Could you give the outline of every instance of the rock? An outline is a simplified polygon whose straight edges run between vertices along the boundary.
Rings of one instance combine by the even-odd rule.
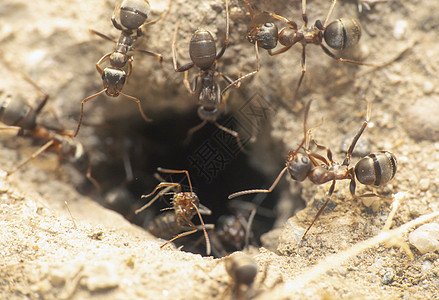
[[[403,122],[405,129],[411,138],[418,140],[424,140],[439,141],[439,118],[436,117],[439,115],[439,95],[435,94],[431,94],[433,95],[426,96],[419,99],[412,105],[407,105],[405,115],[406,113],[406,122]]]
[[[395,275],[393,270],[387,270],[384,274],[382,278],[382,283],[385,285],[387,285],[391,283],[392,281],[393,283],[394,275]]]
[[[439,250],[439,224],[435,223],[430,223],[421,226],[409,234],[409,242],[419,250],[423,254],[429,252],[433,252]]]
[[[87,268],[84,272],[87,277],[85,281],[85,285],[90,292],[106,290],[115,288],[119,286],[120,279],[117,273],[116,266],[111,263],[107,263],[102,262],[94,264],[87,266]]]

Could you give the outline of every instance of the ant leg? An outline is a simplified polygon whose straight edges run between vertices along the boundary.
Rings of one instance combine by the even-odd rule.
[[[244,148],[239,137],[239,136],[238,132],[235,131],[225,127],[221,125],[216,121],[214,121],[213,124],[221,130],[235,137],[235,138],[237,142],[238,146],[243,153],[248,154],[248,151],[244,149]]]
[[[138,28],[138,32],[142,33],[142,28],[148,26],[156,24],[158,22],[168,14],[169,14],[170,11],[174,3],[174,1],[169,1],[169,5],[167,10],[164,12],[156,19],[144,24]]]
[[[3,53],[0,52],[0,58],[7,67],[13,71],[19,73],[23,78],[25,80],[29,83],[42,94],[41,101],[35,109],[35,115],[38,115],[43,108],[46,104],[50,96],[48,92],[43,88],[39,85],[32,79],[20,69],[20,70],[16,68],[8,61],[6,59],[3,54]],[[0,108],[0,113],[3,113],[4,108]]]
[[[112,38],[109,36],[92,29],[89,29],[89,31],[90,33],[95,34],[102,38],[106,40],[114,43],[117,44],[117,41]]]
[[[135,97],[125,94],[121,92],[119,92],[120,94],[128,99],[133,101],[137,103],[138,105],[139,110],[142,117],[146,122],[151,122],[152,120],[147,117],[146,116],[141,106],[141,104],[140,100]]]
[[[300,87],[306,72],[306,48],[304,44],[302,47],[302,56],[301,65],[302,71],[301,76],[295,90],[293,97],[293,111],[297,109],[298,111],[300,108],[301,107],[297,107],[297,103],[296,102],[298,91]]]
[[[222,96],[228,89],[229,89],[233,86],[235,86],[237,89],[240,85],[242,80],[250,77],[254,75],[260,71],[260,61],[258,47],[258,43],[256,40],[255,45],[255,53],[257,64],[257,69],[254,71],[247,74],[243,76],[240,76],[239,78],[232,82],[227,86],[224,89],[221,93]]]
[[[183,143],[186,145],[191,141],[192,137],[192,136],[195,132],[199,130],[203,127],[204,127],[207,122],[207,120],[205,120],[200,123],[200,124],[195,126],[188,130],[187,136],[186,137]]]
[[[23,132],[23,128],[19,126],[10,126],[6,125],[4,126],[0,126],[0,130],[15,130],[17,131],[16,135],[18,136],[19,135]]]
[[[285,167],[279,174],[278,176],[269,189],[259,189],[247,190],[239,192],[234,193],[229,195],[228,198],[229,199],[230,199],[243,195],[257,193],[270,193],[276,186],[287,169],[287,167]]]
[[[160,246],[161,249],[168,244],[182,237],[187,236],[201,230],[212,230],[216,227],[215,226],[214,224],[205,224],[203,229],[203,227],[195,226],[194,224],[195,229],[179,234],[170,240]],[[207,255],[210,255],[210,251],[211,249],[210,245],[210,241],[211,240],[207,239],[206,246],[206,251]],[[206,234],[207,236],[207,232],[205,232]]]
[[[193,202],[192,205],[196,210],[200,220],[202,227],[206,242],[206,251],[207,255],[210,255],[211,251],[211,247],[210,242],[206,229],[205,224],[198,208]],[[190,220],[187,220],[191,223],[193,223],[189,221]]]
[[[160,196],[168,191],[167,187],[177,187],[178,190],[181,190],[181,185],[177,183],[162,182],[156,186],[152,192],[146,195],[142,195],[141,198],[147,198],[154,194],[157,190],[165,187],[165,189],[160,192],[159,193],[157,196],[152,199],[146,204],[140,208],[135,211],[135,214],[137,214],[141,212],[151,206]]]
[[[315,141],[317,140],[312,139],[313,142],[319,150],[325,150],[327,153],[327,157],[328,159],[331,164],[334,164],[334,161],[332,157],[332,152],[329,147],[322,145],[319,144]]]
[[[78,133],[82,122],[83,116],[83,114],[84,104],[90,100],[98,96],[106,91],[108,89],[105,89],[101,91],[88,97],[82,101],[81,106],[81,112],[79,121],[76,129],[73,135],[73,137],[76,137]]]
[[[91,171],[91,165],[89,161],[88,163],[87,171],[86,173],[86,177],[94,186],[98,191],[99,194],[102,194],[102,190],[103,191],[101,186],[96,179],[92,176]]]
[[[330,164],[327,160],[327,159],[320,155],[315,153],[307,153],[307,154],[311,161],[314,167],[315,166],[321,165],[317,162],[320,161],[325,164],[325,165],[330,166]]]
[[[307,27],[308,21],[308,17],[306,13],[306,0],[302,0],[302,18],[304,22],[304,27]]]
[[[128,84],[129,79],[132,72],[132,63],[134,59],[133,55],[132,57],[131,55],[128,59],[128,67],[126,79],[126,84]]]
[[[192,83],[192,87],[190,84],[188,78],[188,72],[187,70],[184,74],[184,78],[183,82],[185,87],[187,90],[191,95],[195,95],[197,88],[198,82],[200,75],[200,73],[199,73],[194,77]]]
[[[334,190],[336,181],[334,179],[329,190],[327,198],[325,202],[321,208],[319,210],[314,218],[312,222],[306,230],[302,237],[299,245],[302,245],[305,237],[308,232],[315,222],[319,217],[322,213],[326,207],[330,200]]]
[[[320,46],[327,55],[336,60],[340,62],[348,63],[358,65],[362,65],[366,66],[379,68],[387,66],[389,63],[378,65],[380,64],[374,64],[358,61],[347,59],[340,57],[337,56],[333,53],[325,46],[322,43]]]
[[[163,60],[163,56],[161,54],[146,50],[142,49],[134,49],[133,52],[143,53],[144,54],[155,57],[158,59],[160,64],[162,64]]]
[[[121,25],[116,21],[116,14],[119,10],[121,6],[122,2],[123,1],[118,1],[118,2],[115,7],[113,11],[113,13],[111,19],[112,22],[114,27],[119,30],[122,31],[123,29]]]
[[[173,64],[175,72],[182,72],[186,71],[190,69],[194,66],[194,63],[192,62],[186,64],[181,67],[178,67],[177,55],[176,42],[178,31],[180,24],[181,23],[178,23],[174,32],[173,40],[172,45],[173,60]]]
[[[270,16],[287,24],[291,26],[294,30],[298,30],[298,28],[297,24],[293,21],[291,21],[286,18],[276,14],[275,13],[265,12],[266,13],[270,15]]]
[[[112,53],[109,53],[105,55],[96,63],[96,68],[100,75],[102,75],[103,71],[100,67],[100,65],[109,59]]]
[[[337,1],[338,0],[332,0],[332,2],[326,18],[325,21],[324,25],[323,25],[325,29],[327,25],[332,14]]]
[[[30,161],[34,159],[39,156],[39,155],[45,151],[55,143],[55,139],[53,138],[50,140],[45,144],[41,147],[28,158],[17,166],[12,170],[8,172],[6,176],[10,176],[11,175],[19,169],[25,165]]]
[[[364,99],[361,99],[366,102],[367,106],[366,119],[363,123],[363,124],[359,131],[353,139],[353,140],[350,146],[346,155],[346,157],[342,164],[342,165],[346,166],[350,164],[350,159],[353,151],[359,139],[366,128],[370,118],[371,106],[370,102]]]
[[[219,52],[216,56],[216,60],[220,59],[223,55],[225,51],[228,46],[229,42],[229,13],[228,0],[226,0],[226,34],[225,41],[223,46]]]
[[[193,193],[193,191],[191,181],[189,174],[190,173],[186,170],[178,170],[168,169],[159,167],[158,166],[157,171],[164,173],[175,174],[185,173],[186,177],[187,177],[190,188],[191,193]],[[180,190],[176,192],[180,192]]]
[[[268,54],[271,56],[277,55],[285,52],[289,50],[292,46],[291,44],[290,46],[286,46],[280,49],[273,52],[271,49],[267,50]]]
[[[256,28],[256,24],[255,24],[253,11],[251,7],[251,6],[247,0],[243,0],[246,4],[248,7],[249,11],[253,26],[253,28]]]
[[[356,185],[354,169],[352,168],[350,172],[352,175],[350,176],[353,176],[350,182],[350,187],[349,185],[350,192],[354,200],[355,199],[356,199],[355,191],[356,189]]]

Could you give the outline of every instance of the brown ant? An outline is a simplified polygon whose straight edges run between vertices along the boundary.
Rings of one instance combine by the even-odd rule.
[[[349,167],[352,153],[359,139],[366,128],[370,117],[370,102],[364,100],[367,104],[367,114],[366,119],[358,132],[353,139],[345,158],[342,164],[335,162],[332,157],[332,153],[330,149],[324,146],[320,145],[314,140],[312,140],[318,148],[327,152],[327,159],[319,154],[313,153],[309,149],[309,143],[308,138],[310,133],[306,128],[306,124],[309,111],[312,100],[310,100],[305,107],[304,125],[304,137],[298,148],[294,151],[289,151],[286,161],[286,166],[280,173],[269,189],[261,189],[247,190],[231,194],[227,197],[231,199],[242,195],[256,193],[269,193],[274,189],[285,172],[288,171],[293,180],[304,181],[307,177],[313,183],[319,185],[327,182],[332,181],[325,203],[319,210],[312,222],[306,230],[301,239],[301,245],[307,233],[326,207],[334,191],[335,185],[337,180],[350,180],[350,192],[353,198],[357,198],[355,193],[356,187],[356,182],[355,177],[362,184],[367,185],[382,186],[391,180],[395,175],[397,168],[397,161],[395,155],[388,151],[384,151],[364,157],[353,167]],[[377,196],[374,194],[366,194],[358,197]],[[306,154],[299,153],[302,148]]]
[[[193,192],[190,178],[187,170],[176,170],[157,168],[159,172],[172,174],[185,173],[190,187],[190,192],[182,192],[181,184],[169,182],[162,182],[154,188],[152,192],[146,195],[142,195],[142,198],[147,198],[151,196],[158,190],[164,188],[158,195],[141,208],[135,211],[136,214],[151,206],[160,196],[165,194],[170,188],[175,188],[175,192],[173,192],[172,203],[173,207],[164,209],[173,209],[174,212],[163,213],[155,218],[147,229],[154,235],[160,237],[175,236],[159,247],[161,248],[177,239],[194,233],[198,231],[203,230],[206,243],[206,253],[210,256],[211,247],[208,235],[206,229],[210,230],[215,228],[213,224],[205,224],[200,214],[210,215],[211,211],[200,203],[198,196]],[[194,224],[191,220],[197,214],[201,223],[201,227]]]
[[[146,50],[133,48],[135,43],[142,34],[142,28],[156,23],[163,17],[164,13],[157,19],[151,22],[145,23],[149,15],[151,9],[147,0],[120,0],[116,5],[111,20],[115,28],[121,31],[121,33],[118,41],[106,35],[91,29],[90,32],[95,34],[102,38],[117,44],[113,52],[105,54],[96,64],[97,71],[102,75],[104,89],[99,92],[88,97],[82,101],[80,118],[77,127],[73,136],[78,134],[82,122],[83,114],[84,104],[105,92],[109,96],[116,97],[120,95],[137,103],[140,112],[142,117],[145,121],[151,121],[146,116],[142,109],[140,100],[135,97],[122,93],[123,86],[131,74],[132,70],[133,55],[129,54],[131,52],[141,53],[156,57],[161,64],[163,59],[163,55]],[[109,60],[110,66],[102,70],[100,65]],[[128,69],[127,74],[123,69],[128,62]],[[118,14],[121,25],[115,19]]]
[[[36,119],[49,100],[49,94],[35,82],[26,75],[18,71],[6,61],[2,55],[0,55],[1,59],[10,69],[20,73],[26,81],[41,93],[39,103],[35,108],[27,103],[27,101],[19,94],[13,96],[5,92],[0,92],[0,121],[5,126],[0,126],[0,130],[10,129],[16,130],[18,136],[29,136],[33,138],[46,141],[46,143],[42,146],[28,158],[22,162],[13,169],[7,172],[7,176],[9,176],[47,150],[58,152],[60,163],[64,156],[73,157],[73,161],[81,165],[87,165],[87,177],[98,190],[101,187],[91,175],[91,170],[88,156],[84,149],[82,144],[72,139],[73,135],[71,131],[66,130],[62,128],[52,128],[48,126],[38,124]]]
[[[324,23],[319,20],[315,21],[314,25],[308,26],[308,17],[306,11],[306,0],[302,0],[302,17],[304,22],[303,26],[299,28],[296,22],[276,14],[267,12],[272,17],[289,25],[289,27],[284,27],[279,32],[277,26],[273,23],[268,23],[256,25],[254,19],[252,8],[247,0],[243,0],[248,6],[253,25],[247,36],[248,41],[262,48],[266,49],[271,56],[277,55],[286,52],[297,43],[302,44],[302,58],[301,63],[302,73],[294,93],[293,100],[293,108],[296,109],[296,97],[306,71],[306,46],[309,44],[319,45],[326,54],[337,61],[359,65],[363,65],[375,67],[382,67],[386,65],[377,65],[346,59],[335,55],[327,46],[335,50],[342,50],[358,43],[361,36],[361,27],[359,21],[353,18],[349,19],[343,18],[338,19],[328,24],[337,0],[333,0]],[[257,70],[236,80],[230,85],[236,85],[243,79],[254,74],[259,71],[259,61]],[[278,40],[284,47],[276,51],[271,51],[276,47]],[[323,42],[324,39],[327,47]]]
[[[219,83],[217,82],[216,77],[222,77],[229,85],[234,81],[226,75],[217,71],[216,64],[218,60],[222,57],[229,43],[229,13],[228,0],[225,1],[226,11],[226,35],[224,45],[217,54],[215,42],[211,33],[206,30],[197,30],[193,35],[190,41],[189,48],[189,53],[192,61],[178,68],[176,42],[179,25],[178,23],[174,35],[172,47],[174,68],[175,72],[185,72],[184,85],[191,95],[198,94],[198,115],[203,121],[198,125],[190,129],[186,138],[186,142],[190,140],[191,136],[209,122],[213,124],[221,130],[235,137],[239,147],[242,151],[243,148],[237,132],[221,125],[216,121],[222,112],[220,109],[222,105],[222,95]],[[196,65],[200,70],[193,80],[191,85],[187,77],[187,71]],[[201,87],[197,86],[201,80]],[[239,88],[239,83],[235,85]]]

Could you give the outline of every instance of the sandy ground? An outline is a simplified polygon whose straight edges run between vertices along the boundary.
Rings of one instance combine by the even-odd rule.
[[[434,222],[438,212],[439,164],[439,47],[436,36],[439,23],[434,13],[438,8],[436,1],[395,1],[376,4],[360,13],[356,1],[339,1],[333,14],[333,19],[343,16],[358,17],[365,29],[359,47],[345,55],[379,64],[391,61],[385,68],[360,67],[336,62],[314,45],[307,46],[307,72],[298,96],[301,105],[314,98],[308,120],[315,139],[332,150],[336,162],[344,159],[339,146],[345,138],[356,133],[365,119],[366,108],[363,99],[371,102],[371,120],[361,139],[374,151],[390,150],[398,159],[398,170],[394,179],[383,187],[374,190],[358,183],[357,194],[375,193],[387,196],[366,201],[351,199],[348,180],[338,181],[331,203],[309,232],[302,248],[297,243],[324,200],[330,184],[315,186],[307,180],[301,183],[283,178],[278,187],[276,228],[262,237],[263,247],[248,250],[258,263],[259,271],[254,286],[241,296],[265,299],[439,299],[439,251],[422,253],[408,242],[408,234],[421,224]],[[160,249],[161,242],[142,229],[131,224],[121,216],[100,206],[102,197],[88,185],[83,173],[67,162],[58,167],[56,154],[45,153],[8,178],[3,173],[0,179],[0,298],[5,299],[183,299],[240,298],[232,293],[232,285],[224,267],[224,260],[178,251],[172,246]],[[0,4],[0,35],[2,56],[48,91],[51,97],[49,105],[66,128],[73,129],[78,121],[80,101],[103,88],[94,63],[113,48],[111,44],[88,32],[91,28],[116,37],[117,33],[109,20],[114,6],[113,1],[33,1],[11,0]],[[187,46],[191,35],[198,27],[206,27],[220,42],[224,36],[225,21],[222,1],[189,1],[177,0],[165,18],[149,29],[137,47],[162,53],[164,57],[162,69],[154,58],[136,55],[133,74],[124,92],[142,99],[143,107],[155,122],[172,119],[173,114],[195,110],[195,101],[187,93],[182,83],[183,75],[172,71],[171,41],[176,25],[181,22],[177,44],[180,62],[188,62]],[[246,145],[250,153],[238,157],[268,176],[264,186],[268,187],[283,167],[287,152],[296,149],[303,136],[303,112],[293,113],[288,105],[300,74],[301,46],[295,46],[286,53],[272,57],[261,51],[261,72],[229,94],[227,106],[242,123],[244,105],[257,99],[271,109],[267,127],[258,127],[256,141]],[[87,103],[84,119],[88,124],[81,129],[78,139],[90,153],[93,165],[114,163],[110,154],[102,149],[107,141],[100,129],[111,124],[120,129],[131,128],[142,122],[136,105],[125,99],[101,97]],[[243,37],[250,24],[247,8],[242,1],[231,1],[231,44],[219,66],[223,72],[233,77],[255,69],[253,48]],[[0,169],[10,170],[42,144],[4,131],[1,137]],[[2,63],[0,89],[12,94],[20,94],[35,106],[39,93],[18,74]],[[257,11],[273,11],[301,23],[300,1],[261,1],[251,1]],[[307,10],[311,23],[326,16],[331,1],[308,1]],[[155,19],[169,7],[167,1],[150,1]],[[238,188],[222,186],[226,193],[260,187],[248,182]],[[385,231],[396,193],[401,203]],[[38,118],[48,123],[55,122],[48,108]],[[244,178],[238,166],[235,160],[229,168]],[[142,171],[151,178],[155,168]],[[244,137],[249,128],[237,128]],[[158,165],[172,167],[165,160]],[[351,167],[360,159],[355,156]],[[157,151],[168,151],[158,146]],[[106,188],[114,182],[109,179]]]

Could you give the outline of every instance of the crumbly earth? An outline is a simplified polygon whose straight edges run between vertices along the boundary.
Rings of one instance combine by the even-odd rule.
[[[372,152],[387,150],[395,154],[398,161],[398,170],[394,180],[377,190],[357,183],[357,195],[376,193],[384,197],[351,199],[348,180],[339,181],[328,207],[312,227],[302,246],[298,246],[300,238],[326,197],[330,184],[316,186],[308,181],[297,183],[288,178],[281,180],[277,228],[262,237],[263,247],[247,251],[258,261],[259,271],[253,290],[244,293],[262,299],[439,299],[439,257],[437,252],[422,254],[407,241],[407,234],[422,222],[409,228],[399,227],[420,217],[439,211],[439,139],[438,130],[439,98],[439,58],[437,1],[355,1],[337,2],[332,18],[359,17],[364,29],[359,47],[344,55],[376,64],[388,64],[382,68],[343,64],[332,59],[316,46],[306,46],[306,76],[297,97],[301,105],[314,98],[307,123],[315,140],[331,149],[335,160],[341,162],[345,155],[339,151],[341,142],[358,131],[366,117],[365,99],[371,102],[371,120],[361,139],[369,142]],[[160,249],[161,243],[146,232],[128,223],[123,217],[100,206],[90,197],[79,194],[76,189],[84,182],[84,175],[67,163],[57,168],[57,155],[47,152],[7,178],[0,174],[0,298],[6,299],[202,299],[232,297],[229,279],[222,260],[178,251],[171,246]],[[88,32],[91,28],[116,37],[117,33],[110,21],[115,1],[37,1],[11,0],[0,3],[0,29],[1,55],[17,69],[25,73],[50,93],[50,106],[66,128],[75,128],[81,99],[103,89],[94,65],[101,56],[110,51],[112,44]],[[204,25],[220,42],[224,36],[225,21],[222,1],[178,0],[173,2],[168,15],[147,30],[138,47],[164,54],[162,69],[155,58],[136,54],[133,75],[123,92],[141,98],[145,109],[154,120],[178,111],[195,109],[194,103],[181,84],[183,74],[173,74],[171,44],[176,25],[180,23],[177,45],[180,64],[188,62],[187,46],[192,32]],[[270,127],[262,128],[249,149],[248,161],[274,179],[283,167],[286,153],[297,148],[303,136],[303,112],[292,112],[290,103],[300,74],[301,47],[297,45],[287,52],[273,57],[260,50],[262,71],[229,93],[228,108],[238,110],[255,95],[271,108]],[[243,38],[250,24],[247,7],[243,1],[231,1],[231,44],[218,66],[225,73],[235,78],[240,71],[249,73],[256,67],[253,47]],[[123,98],[100,97],[87,103],[84,120],[91,124],[114,122],[121,116],[141,119],[136,105]],[[38,149],[31,139],[17,137],[7,129],[1,133],[0,169],[9,170]],[[17,73],[1,62],[1,90],[24,95],[35,106],[39,94]],[[270,1],[256,0],[250,2],[257,11],[273,11],[302,24],[300,1]],[[306,3],[311,25],[318,18],[324,20],[331,2],[318,0]],[[402,200],[389,229],[403,228],[387,238],[378,239],[391,212],[392,196],[398,193]],[[90,150],[101,142],[94,132],[98,126],[83,126],[78,139]],[[168,1],[151,1],[153,19],[168,9]],[[96,149],[92,154],[92,160],[102,160],[104,156]],[[372,3],[370,11],[363,5],[360,14],[357,3]],[[54,120],[48,109],[39,117]],[[351,167],[360,159],[354,156]],[[300,210],[303,200],[308,206]],[[242,189],[259,188],[244,185]],[[265,270],[268,277],[261,282]],[[258,20],[268,19],[258,14]],[[423,222],[435,222],[434,218]]]

